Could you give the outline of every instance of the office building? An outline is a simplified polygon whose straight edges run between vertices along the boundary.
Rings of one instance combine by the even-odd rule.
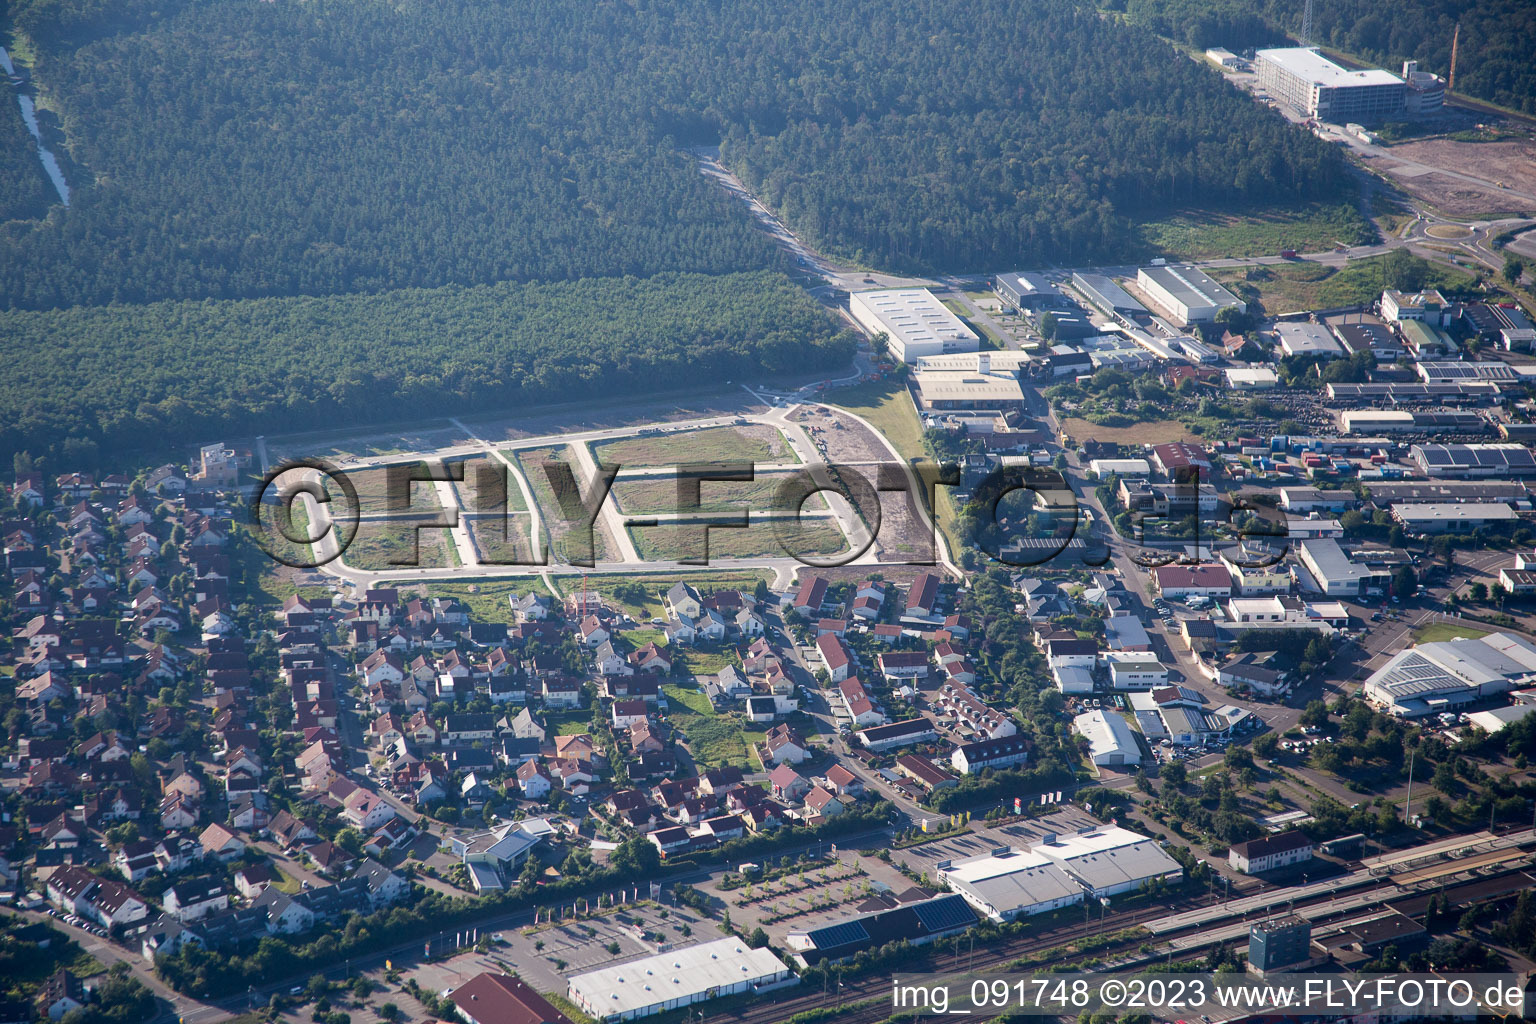
[[[956,352],[975,352],[979,347],[979,337],[927,289],[912,288],[855,292],[850,295],[850,313],[872,336],[885,335],[893,358],[910,364],[920,357]]]
[[[1007,308],[1017,311],[1042,309],[1054,306],[1062,301],[1062,296],[1054,284],[1040,275],[1016,272],[997,275],[993,290]]]
[[[1285,103],[1305,116],[1336,124],[1351,122],[1370,123],[1404,112],[1406,87],[1403,80],[1387,71],[1376,69],[1353,71],[1341,67],[1311,48],[1296,47],[1258,50],[1254,64],[1257,82],[1270,96]]]

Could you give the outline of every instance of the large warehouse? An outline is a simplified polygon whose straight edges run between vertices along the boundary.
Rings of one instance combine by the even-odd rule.
[[[1493,633],[1482,637],[1423,643],[1399,652],[1365,681],[1361,694],[1367,701],[1398,717],[1413,718],[1444,712],[1515,688],[1524,688],[1536,683],[1536,648],[1529,640],[1509,634]]]
[[[569,979],[567,996],[586,1014],[600,1021],[629,1020],[720,996],[756,992],[796,982],[788,966],[767,949],[754,949],[738,938],[723,938],[579,974]]]
[[[873,335],[886,334],[892,356],[903,363],[910,363],[921,357],[956,352],[973,352],[979,349],[979,337],[926,288],[876,290],[852,293],[849,302],[852,316]]]
[[[1198,268],[1191,266],[1158,266],[1139,269],[1137,283],[1162,309],[1184,324],[1213,321],[1220,310],[1230,308],[1246,313],[1246,304]]]
[[[1139,765],[1141,760],[1140,750],[1133,733],[1123,717],[1112,711],[1094,710],[1077,715],[1073,720],[1072,729],[1087,739],[1090,745],[1090,758],[1095,765],[1102,766],[1123,767]]]
[[[1183,879],[1183,868],[1156,840],[1117,826],[1103,826],[1068,835],[1050,837],[1030,851],[1052,859],[1096,898],[1102,899],[1138,889],[1147,882],[1162,881],[1175,883]]]
[[[1352,71],[1339,66],[1314,49],[1297,47],[1258,50],[1254,66],[1259,85],[1272,97],[1286,103],[1304,115],[1329,123],[1373,122],[1404,111],[1407,87],[1404,81],[1387,71],[1375,69]]]
[[[1081,902],[1084,896],[1083,888],[1053,860],[1032,851],[1016,849],[1001,849],[989,854],[952,862],[941,861],[936,865],[938,879],[964,898],[972,907],[992,920],[1000,922],[1047,912]]]
[[[1513,443],[1493,443],[1489,444],[1432,444],[1414,445],[1410,450],[1410,457],[1424,475],[1431,477],[1458,477],[1465,478],[1488,477],[1501,478],[1536,475],[1536,459],[1525,446]]]

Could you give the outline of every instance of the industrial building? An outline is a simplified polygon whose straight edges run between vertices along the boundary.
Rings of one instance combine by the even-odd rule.
[[[1390,574],[1384,569],[1357,563],[1342,549],[1336,540],[1325,537],[1301,540],[1298,545],[1298,556],[1301,563],[1311,575],[1322,593],[1330,597],[1357,597],[1385,592],[1390,582]]]
[[[1450,305],[1440,292],[1434,289],[1415,292],[1402,292],[1390,289],[1384,291],[1380,299],[1380,308],[1382,317],[1393,322],[1419,321],[1438,327],[1447,325],[1451,315]]]
[[[926,288],[876,290],[851,293],[849,301],[851,315],[872,335],[886,335],[892,356],[902,362],[910,363],[921,357],[954,352],[975,352],[979,347],[979,337]]]
[[[1016,371],[992,367],[990,353],[977,353],[978,368],[974,370],[932,370],[919,368],[912,376],[917,388],[920,408],[925,411],[966,410],[984,409],[1002,411],[1022,409],[1024,400],[1023,389]]]
[[[1524,688],[1536,683],[1536,646],[1523,638],[1509,634],[1492,633],[1482,637],[1423,643],[1397,653],[1366,680],[1360,693],[1367,701],[1391,714],[1405,718],[1416,718],[1448,711],[1514,689]]]
[[[952,862],[941,861],[936,864],[937,878],[978,912],[997,923],[1043,913],[1082,902],[1084,889],[1053,860],[1030,850],[1001,848],[988,854]]]
[[[1397,359],[1406,357],[1407,352],[1404,346],[1383,323],[1368,321],[1333,323],[1331,330],[1350,355],[1369,350],[1379,363],[1394,363]]]
[[[1390,433],[1415,433],[1431,436],[1444,436],[1448,434],[1479,434],[1488,432],[1489,424],[1485,418],[1474,412],[1424,411],[1365,409],[1345,411],[1339,415],[1343,433],[1377,437]]]
[[[1502,394],[1498,384],[1492,381],[1461,381],[1434,384],[1416,383],[1329,383],[1326,389],[1329,402],[1339,405],[1396,406],[1445,406],[1490,405]]]
[[[842,961],[864,951],[901,941],[922,945],[965,930],[977,923],[977,914],[961,894],[936,894],[928,890],[914,886],[896,895],[879,894],[859,905],[861,913],[813,928],[788,932],[784,943],[803,966]]]
[[[1278,377],[1273,370],[1266,367],[1232,367],[1224,371],[1229,386],[1235,390],[1269,390],[1278,386]]]
[[[1515,443],[1491,443],[1487,444],[1432,444],[1414,445],[1410,451],[1410,457],[1424,475],[1432,477],[1457,477],[1462,478],[1527,476],[1536,475],[1536,459],[1527,447]]]
[[[1518,520],[1518,515],[1507,503],[1416,503],[1391,506],[1391,516],[1407,530],[1419,533],[1466,532],[1493,525],[1511,523]]]
[[[1499,362],[1421,361],[1416,367],[1416,373],[1427,383],[1452,383],[1468,381],[1514,382],[1520,378],[1519,372],[1507,364]],[[1409,322],[1403,326],[1423,329],[1421,325],[1415,322]]]
[[[1183,868],[1156,840],[1117,826],[1103,826],[1064,836],[1049,836],[1031,850],[1056,862],[1095,898],[1102,899],[1138,889],[1147,883],[1160,881],[1175,883],[1183,879]]]
[[[982,371],[988,372],[999,371],[1017,373],[1036,360],[1027,351],[1010,349],[954,353],[921,357],[916,360],[914,368],[918,371],[975,372]]]
[[[1323,325],[1307,322],[1297,323],[1281,323],[1276,325],[1275,333],[1283,354],[1288,357],[1314,357],[1327,359],[1343,357],[1344,348]]]
[[[1105,479],[1112,474],[1122,477],[1149,477],[1152,471],[1149,461],[1139,458],[1127,459],[1095,459],[1090,461],[1089,466],[1090,471],[1101,479]]]
[[[1528,487],[1524,484],[1512,481],[1490,481],[1484,482],[1436,480],[1410,483],[1380,482],[1371,485],[1371,499],[1379,505],[1390,505],[1407,503],[1525,501],[1531,497]]]
[[[744,993],[754,993],[797,982],[789,967],[768,949],[754,949],[738,938],[724,938],[637,959],[571,977],[568,984],[568,998],[597,1021],[629,1020],[723,996]]]
[[[1135,766],[1141,764],[1141,752],[1133,733],[1123,717],[1116,713],[1102,710],[1094,710],[1075,716],[1072,725],[1074,731],[1088,740],[1090,747],[1090,758],[1097,766],[1122,767]]]
[[[1072,285],[1087,301],[1107,314],[1117,314],[1130,315],[1147,312],[1145,306],[1134,298],[1110,278],[1104,275],[1083,273],[1073,273]]]
[[[1137,283],[1151,298],[1176,319],[1185,324],[1213,321],[1222,309],[1232,308],[1239,312],[1246,312],[1246,304],[1201,270],[1192,266],[1183,265],[1141,268],[1138,272]]]
[[[1054,284],[1042,276],[1018,272],[999,274],[995,279],[994,292],[1007,308],[1017,311],[1033,310],[1054,307],[1063,301],[1063,297]]]
[[[1258,50],[1255,56],[1254,67],[1259,85],[1270,95],[1309,117],[1334,124],[1376,122],[1403,112],[1405,108],[1407,87],[1404,81],[1387,71],[1376,69],[1352,71],[1339,66],[1312,48],[1295,47]]]

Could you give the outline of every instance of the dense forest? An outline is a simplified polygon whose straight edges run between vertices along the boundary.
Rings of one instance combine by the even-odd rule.
[[[0,451],[56,449],[70,463],[89,463],[103,446],[160,444],[240,433],[286,432],[351,422],[433,416],[449,411],[590,398],[594,393],[630,395],[767,373],[813,372],[847,363],[854,338],[781,273],[760,271],[730,275],[663,275],[645,280],[628,278],[396,291],[376,296],[277,298],[215,302],[167,301],[140,306],[83,307],[60,312],[0,312],[0,376]]]
[[[1457,92],[1528,113],[1536,113],[1536,5],[1526,0],[1398,0],[1388,6],[1372,0],[1333,0],[1314,4],[1313,43],[1342,50],[1396,71],[1404,58],[1421,61],[1421,69],[1447,75],[1455,25],[1461,24],[1456,86]],[[1132,18],[1160,34],[1197,47],[1224,46],[1238,50],[1270,44],[1284,44],[1285,34],[1299,32],[1306,0],[1109,0],[1105,7],[1126,11]]]
[[[959,270],[1088,258],[1122,252],[1130,219],[1171,206],[1279,203],[1336,194],[1344,176],[1340,157],[1144,32],[1062,0],[1040,0],[1024,16],[1011,0],[897,0],[876,10],[857,0],[778,0],[765,4],[564,0],[512,7],[486,0],[387,5],[344,0],[121,0],[10,0],[14,21],[34,41],[36,77],[62,118],[70,158],[87,172],[73,206],[42,225],[0,230],[0,295],[9,306],[35,308],[157,299],[339,293],[456,284],[761,268],[777,258],[739,204],[705,181],[685,147],[723,142],[726,159],[819,244],[895,268]]]
[[[37,218],[46,214],[49,203],[57,197],[42,167],[34,141],[24,122],[14,96],[0,74],[0,223],[17,218]]]

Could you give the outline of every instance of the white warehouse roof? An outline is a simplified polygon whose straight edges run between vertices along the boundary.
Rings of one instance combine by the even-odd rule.
[[[1098,710],[1077,715],[1073,720],[1073,729],[1088,739],[1090,746],[1090,757],[1097,764],[1138,764],[1140,760],[1140,751],[1130,727],[1119,714]],[[1119,755],[1119,761],[1107,760],[1115,755]]]
[[[1032,851],[1011,849],[958,861],[938,870],[939,879],[965,898],[971,905],[994,919],[1009,919],[1018,915],[1042,912],[1061,905],[1079,902],[1083,895],[1083,888],[1057,864],[1050,859]]]
[[[874,290],[852,293],[850,297],[850,311],[856,320],[873,333],[886,333],[893,356],[904,362],[911,362],[919,357],[958,351],[975,351],[979,346],[979,337],[926,288]]]
[[[1075,834],[1059,836],[1032,849],[1060,864],[1070,874],[1097,895],[1111,895],[1139,887],[1144,881],[1182,875],[1182,866],[1163,849],[1156,840],[1117,826],[1105,826]]]
[[[1330,88],[1345,86],[1401,84],[1402,80],[1389,72],[1378,69],[1351,71],[1336,64],[1312,48],[1296,47],[1265,49],[1256,52],[1256,59],[1265,60],[1310,83]]]
[[[637,1016],[693,1001],[713,989],[739,992],[741,985],[776,981],[790,974],[787,966],[768,949],[754,949],[738,938],[721,938],[581,974],[568,979],[570,998],[598,1019],[631,1015]]]

